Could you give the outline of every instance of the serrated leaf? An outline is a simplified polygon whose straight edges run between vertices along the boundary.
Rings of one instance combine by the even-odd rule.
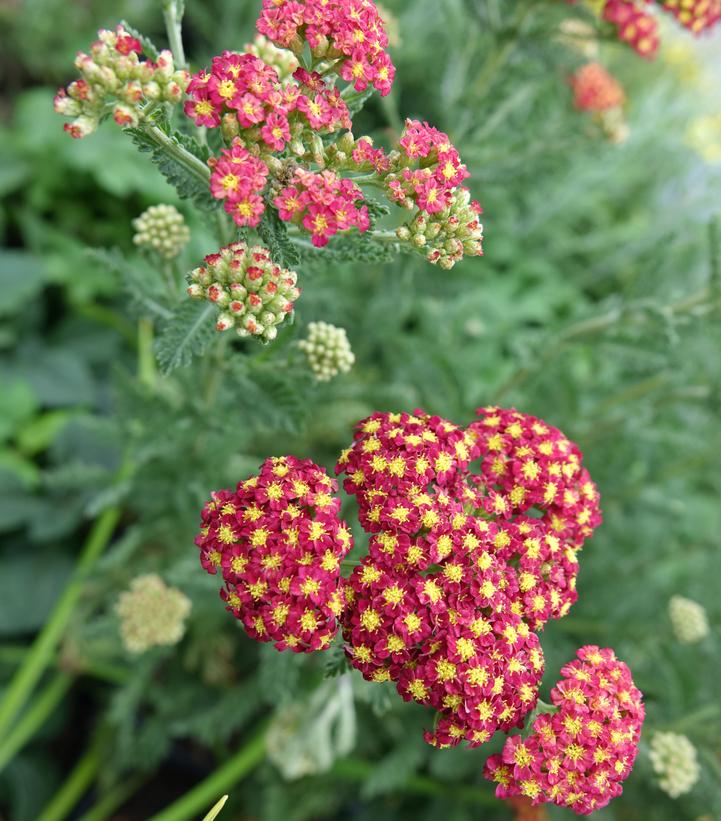
[[[217,208],[221,202],[211,195],[207,178],[203,175],[194,172],[156,143],[152,136],[142,128],[126,129],[141,152],[149,152],[152,160],[170,184],[174,186],[180,198],[190,200],[200,209],[209,211]],[[209,150],[191,136],[178,131],[171,130],[166,120],[162,118],[155,124],[169,139],[173,145],[183,149],[205,164],[209,157]]]
[[[286,225],[280,218],[276,210],[267,203],[260,225],[257,230],[266,247],[270,250],[273,260],[287,268],[295,268],[300,260],[298,249],[294,246],[288,234]]]
[[[212,304],[187,300],[182,304],[164,324],[156,342],[156,355],[162,374],[167,375],[177,368],[187,366],[195,356],[202,355],[216,336],[213,318],[216,310]]]
[[[315,264],[324,263],[357,262],[377,263],[388,261],[396,256],[398,252],[398,246],[394,243],[379,242],[356,232],[332,238],[328,245],[320,249],[316,249],[306,241],[298,242],[301,260],[311,262]]]
[[[123,19],[120,24],[129,35],[137,39],[141,44],[144,55],[153,61],[157,61],[159,54],[159,50],[154,44],[150,38],[142,34]]]

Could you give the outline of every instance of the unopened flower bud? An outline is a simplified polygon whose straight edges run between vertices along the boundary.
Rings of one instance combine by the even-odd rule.
[[[709,627],[705,609],[695,601],[681,596],[675,595],[670,599],[668,609],[673,631],[678,641],[683,644],[692,644],[700,642],[709,634]]]
[[[282,268],[273,262],[267,249],[261,246],[250,246],[238,241],[205,258],[205,265],[195,269],[190,275],[191,283],[188,292],[190,296],[211,301],[224,308],[215,326],[221,331],[234,327],[240,337],[258,336],[268,342],[277,336],[277,328],[293,311],[293,304],[300,294],[297,284],[297,273]]]
[[[676,798],[690,791],[699,779],[700,775],[700,767],[698,763],[696,749],[686,736],[671,732],[656,732],[651,739],[649,754],[654,771],[658,774],[658,786],[672,798]]]
[[[163,580],[155,574],[147,574],[135,578],[131,583],[129,591],[121,593],[116,605],[116,612],[120,619],[120,631],[123,644],[128,652],[137,654],[142,653],[156,646],[165,646],[177,644],[181,639],[185,630],[185,621],[191,609],[191,602],[180,590],[167,586]]]
[[[180,254],[190,239],[190,233],[182,214],[172,205],[161,204],[150,207],[132,222],[136,233],[133,239],[136,245],[153,250],[166,259],[174,259]]]
[[[337,327],[325,322],[311,322],[308,326],[308,334],[307,338],[298,342],[298,347],[305,353],[311,370],[318,381],[328,381],[341,372],[349,372],[355,360],[345,329]]]

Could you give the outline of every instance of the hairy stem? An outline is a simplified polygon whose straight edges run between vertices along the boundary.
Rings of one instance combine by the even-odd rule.
[[[23,714],[10,732],[6,735],[0,748],[0,772],[46,722],[68,692],[73,678],[64,672],[56,675],[35,700],[29,709]]]
[[[210,170],[207,165],[164,132],[159,128],[146,122],[141,125],[146,135],[159,147],[180,164],[191,174],[204,184],[208,185],[210,178]]]
[[[230,760],[177,801],[148,820],[151,821],[187,821],[216,801],[218,796],[228,791],[239,781],[256,767],[265,758],[265,742],[266,726],[264,723],[249,740]]]
[[[155,386],[157,378],[157,371],[153,346],[154,340],[154,329],[152,319],[145,317],[141,317],[138,321],[138,378],[141,383],[151,388]]]
[[[176,0],[164,0],[163,7],[163,16],[168,39],[173,56],[175,66],[180,69],[186,68],[187,66],[182,40],[182,12],[179,16]]]

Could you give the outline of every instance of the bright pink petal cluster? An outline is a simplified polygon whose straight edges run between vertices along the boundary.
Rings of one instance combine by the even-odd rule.
[[[362,233],[369,228],[368,206],[357,204],[363,200],[361,189],[350,180],[342,178],[333,171],[327,169],[318,173],[299,168],[295,172],[290,185],[283,188],[273,202],[282,220],[302,225],[311,235],[313,246],[322,247],[328,243],[329,238],[339,231],[345,231],[355,227]]]
[[[386,179],[387,190],[390,198],[397,203],[410,207],[414,204],[422,211],[433,214],[449,207],[452,202],[452,195],[469,175],[467,168],[461,161],[459,154],[446,134],[427,124],[408,119],[399,141],[400,171],[388,175]]]
[[[213,128],[223,125],[225,134],[242,137],[246,145],[257,144],[263,152],[282,152],[288,143],[305,128],[321,133],[328,133],[351,126],[349,111],[338,90],[318,73],[311,73],[299,68],[293,75],[297,82],[282,82],[275,68],[252,54],[226,51],[213,59],[210,71],[200,71],[191,78],[188,91],[191,98],[185,104],[185,113],[195,121],[196,125]]]
[[[185,113],[195,121],[196,125],[214,128],[219,126],[224,115],[229,113],[235,116],[241,129],[255,129],[259,132],[263,128],[277,126],[282,131],[288,127],[286,118],[287,90],[282,86],[276,70],[252,54],[224,51],[221,55],[214,57],[210,71],[203,70],[192,76],[187,91],[191,98],[185,104]]]
[[[502,754],[489,757],[484,775],[498,784],[496,795],[500,798],[525,795],[533,804],[550,803],[569,808],[578,814],[587,815],[603,807],[622,792],[622,783],[629,775],[636,757],[644,714],[642,695],[635,686],[627,665],[617,659],[613,650],[586,645],[577,652],[577,659],[562,667],[560,680],[551,692],[551,699],[558,711],[539,715],[533,723],[531,734],[526,738],[515,736],[507,739]]]
[[[503,409],[491,406],[476,410],[480,419],[472,423],[468,429],[484,456],[480,476],[475,480],[479,492],[478,505],[488,514],[508,519],[523,513],[539,513],[538,525],[562,540],[564,545],[578,550],[601,522],[598,491],[582,463],[582,455],[577,445],[567,439],[562,432],[537,418],[513,409]]]
[[[263,9],[257,22],[257,30],[278,46],[290,49],[301,55],[305,42],[309,44],[313,58],[327,60],[343,79],[353,84],[356,91],[361,91],[372,85],[383,95],[388,94],[392,85],[395,69],[386,51],[388,40],[380,14],[372,0],[263,0]]]
[[[353,445],[342,454],[335,471],[345,474],[344,488],[358,499],[361,525],[372,534],[367,555],[351,576],[345,590],[348,604],[343,615],[343,631],[349,662],[371,681],[393,680],[401,697],[433,707],[439,714],[433,732],[426,733],[426,741],[437,746],[454,746],[464,740],[473,746],[486,742],[497,729],[511,729],[535,704],[544,662],[537,636],[521,618],[513,597],[517,590],[515,575],[496,555],[488,522],[465,513],[464,506],[475,498],[467,482],[469,462],[479,454],[470,434],[447,420],[418,411],[413,414],[377,413],[359,423]]]
[[[664,10],[672,13],[680,24],[694,33],[698,34],[715,26],[721,19],[721,0],[659,0],[660,4]]]
[[[212,195],[216,198],[224,201],[224,207],[238,226],[258,226],[265,208],[262,192],[265,187],[269,171],[268,166],[261,160],[250,153],[240,139],[235,139],[230,149],[221,150],[219,158],[211,157],[208,163],[211,168],[210,187]]]
[[[644,8],[649,0],[640,3],[635,0],[607,0],[603,10],[603,18],[616,26],[618,38],[629,45],[642,57],[654,57],[659,45],[658,26],[655,17]]]
[[[257,641],[274,642],[279,650],[290,649],[296,652],[309,652],[326,648],[337,631],[337,619],[344,607],[339,563],[352,547],[352,537],[346,525],[338,516],[341,501],[335,496],[336,484],[323,469],[311,461],[288,456],[268,459],[262,464],[259,474],[239,483],[235,491],[223,490],[215,492],[203,509],[200,535],[196,537],[202,565],[211,574],[221,573],[226,586],[220,591],[227,609],[242,622],[248,635]]]

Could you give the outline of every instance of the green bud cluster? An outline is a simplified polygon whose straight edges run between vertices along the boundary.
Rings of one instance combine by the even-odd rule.
[[[345,373],[350,370],[355,360],[345,329],[321,321],[308,323],[308,337],[298,342],[298,347],[305,353],[309,366],[315,377],[319,381],[328,381],[340,373]]]
[[[658,776],[658,786],[672,798],[676,798],[690,791],[699,779],[700,773],[696,749],[685,735],[669,732],[658,732],[653,735],[650,745],[650,757],[653,768]]]
[[[190,238],[190,233],[183,216],[174,206],[165,204],[151,206],[132,222],[135,232],[133,240],[137,246],[153,250],[165,259],[170,260],[176,258],[187,244]]]
[[[144,574],[133,579],[129,590],[120,594],[116,606],[116,612],[120,620],[120,632],[123,645],[128,652],[138,654],[145,652],[155,646],[167,646],[177,644],[183,636],[185,629],[185,621],[191,609],[191,602],[180,590],[170,587],[156,574]]]
[[[420,210],[411,221],[399,227],[396,231],[398,239],[423,254],[430,262],[448,270],[465,256],[482,255],[483,227],[478,218],[479,212],[471,201],[470,193],[466,188],[454,191],[451,206],[431,215]]]

